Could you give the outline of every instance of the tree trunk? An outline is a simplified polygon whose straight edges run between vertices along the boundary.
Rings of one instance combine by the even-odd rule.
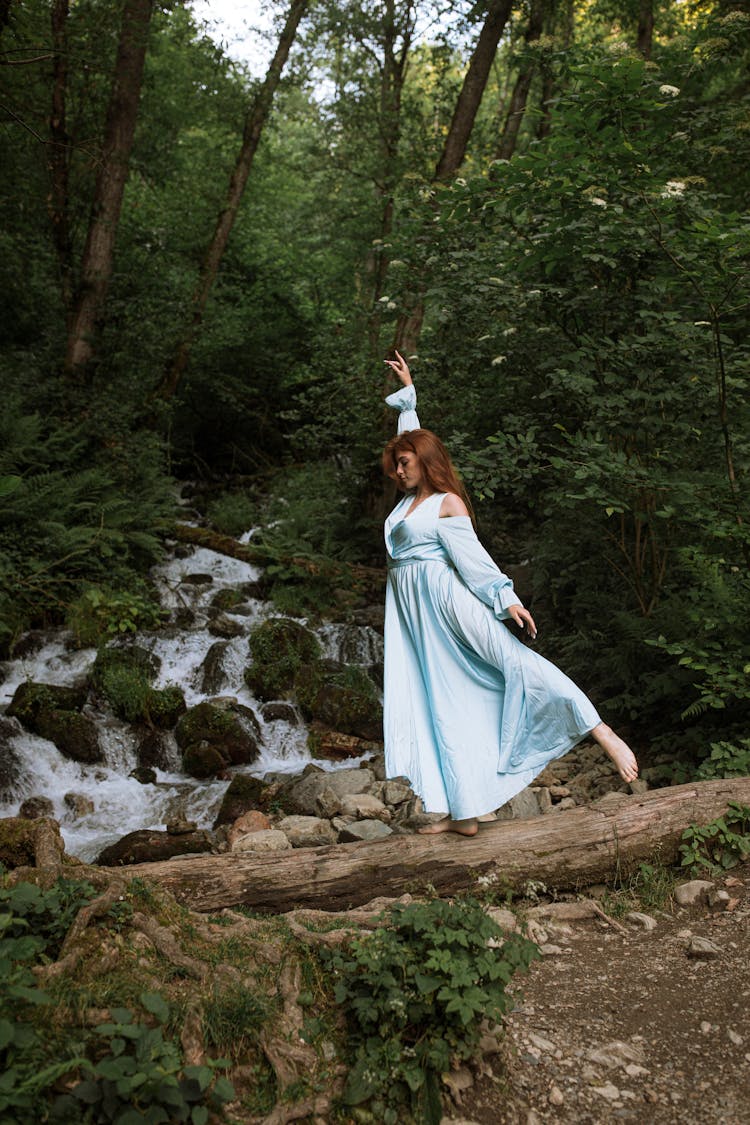
[[[462,162],[501,36],[511,13],[514,0],[492,0],[461,89],[445,144],[434,174],[434,180],[448,180],[456,174]]]
[[[500,39],[512,10],[513,0],[492,0],[468,67],[445,142],[433,176],[433,181],[445,181],[455,176],[461,165],[487,82]],[[406,301],[406,311],[399,316],[396,327],[394,345],[402,354],[408,355],[416,351],[424,317],[424,288],[419,288]]]
[[[654,26],[654,17],[653,0],[640,0],[639,11],[639,19],[637,33],[637,49],[647,61],[651,58]]]
[[[497,159],[509,160],[515,151],[518,135],[525,111],[529,92],[536,67],[535,61],[529,60],[524,63],[518,75],[497,152]],[[543,27],[545,8],[544,0],[533,0],[528,24],[524,39],[526,46],[540,39]]]
[[[214,911],[240,904],[276,913],[304,907],[338,911],[368,902],[376,896],[425,892],[430,885],[442,896],[475,888],[478,876],[496,875],[497,888],[521,889],[531,878],[555,889],[573,889],[627,873],[643,861],[675,862],[681,835],[690,824],[705,825],[725,812],[731,800],[750,805],[750,777],[688,784],[629,797],[611,796],[593,804],[526,820],[483,825],[475,838],[464,838],[449,834],[433,836],[392,836],[383,841],[308,848],[254,856],[242,852],[128,866],[126,875],[154,880],[195,910]],[[122,868],[108,870],[123,875]]]
[[[10,20],[10,12],[13,0],[0,0],[0,35]]]
[[[103,149],[81,268],[81,275],[71,317],[65,364],[66,372],[75,375],[81,374],[94,355],[94,340],[112,273],[115,241],[134,136],[153,4],[153,0],[125,0],[113,83],[107,114]]]
[[[292,0],[276,51],[263,82],[254,100],[245,122],[242,144],[228,186],[223,207],[219,214],[211,241],[205,255],[198,284],[193,296],[190,322],[159,387],[158,395],[167,401],[173,397],[188,365],[195,336],[202,322],[208,297],[217,275],[220,263],[237,216],[244,191],[267,117],[302,16],[309,0]]]
[[[73,295],[72,249],[69,220],[69,141],[66,125],[66,99],[68,66],[67,43],[67,23],[69,12],[69,0],[54,0],[51,12],[51,19],[53,46],[53,80],[52,103],[49,126],[50,138],[48,165],[50,180],[50,192],[48,206],[52,227],[53,241],[57,257],[63,303],[68,321],[71,314]]]

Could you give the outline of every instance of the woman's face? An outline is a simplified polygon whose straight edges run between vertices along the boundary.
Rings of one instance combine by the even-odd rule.
[[[417,489],[423,481],[423,476],[420,462],[416,453],[407,450],[397,454],[395,467],[398,480],[405,491],[411,491]]]

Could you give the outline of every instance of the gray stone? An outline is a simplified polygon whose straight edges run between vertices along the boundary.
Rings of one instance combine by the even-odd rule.
[[[54,804],[47,796],[33,796],[24,800],[19,809],[19,817],[28,820],[54,816]]]
[[[366,793],[345,794],[340,800],[340,807],[339,811],[345,815],[350,815],[360,820],[373,819],[388,823],[391,819],[391,813],[384,803],[373,795]]]
[[[76,819],[87,815],[94,812],[94,802],[89,798],[82,794],[71,792],[67,792],[63,798],[63,802]]]
[[[711,940],[698,936],[696,936],[691,939],[687,952],[688,956],[695,959],[713,959],[721,956],[721,950]]]
[[[372,841],[384,838],[392,834],[392,829],[379,820],[363,820],[349,824],[339,832],[339,840],[343,842]]]
[[[299,717],[294,705],[285,701],[274,701],[263,704],[261,712],[264,722],[283,721],[295,726],[299,725]]]
[[[601,1087],[593,1086],[591,1087],[592,1091],[609,1101],[617,1101],[620,1097],[620,1090],[611,1083],[608,1083]]]
[[[637,778],[630,782],[629,785],[631,793],[636,794],[643,794],[649,790],[649,782],[644,778]]]
[[[648,932],[656,928],[657,924],[656,920],[652,917],[644,913],[632,911],[625,915],[624,920],[635,928],[641,928]]]
[[[314,767],[314,771],[304,771],[302,778],[293,784],[285,794],[285,804],[295,812],[305,815],[309,815],[317,811],[317,798],[324,788],[328,788],[337,796],[342,797],[348,794],[368,792],[376,779],[371,770],[357,768],[345,769],[329,772]]]
[[[689,906],[708,902],[708,895],[714,888],[714,883],[706,880],[695,879],[679,885],[675,888],[674,897],[677,904],[681,906]]]
[[[228,640],[241,635],[244,631],[243,625],[233,619],[225,613],[220,613],[209,623],[208,630],[212,635]]]
[[[529,786],[515,796],[498,811],[498,819],[502,820],[519,819],[528,819],[540,815],[540,808],[536,796]]]
[[[503,932],[508,933],[516,932],[518,928],[518,922],[516,916],[508,908],[492,907],[487,912],[492,920],[496,923]]]
[[[412,798],[414,795],[408,780],[397,778],[385,782],[383,786],[382,795],[382,799],[387,805],[396,806],[400,805]]]
[[[284,832],[277,829],[267,829],[245,835],[236,840],[232,847],[232,852],[251,852],[256,853],[273,852],[292,849],[292,845]]]
[[[278,825],[278,829],[283,832],[293,847],[310,847],[324,845],[337,842],[337,835],[329,820],[314,816],[294,815],[283,818]]]
[[[331,819],[337,816],[342,810],[342,798],[326,785],[316,798],[316,810],[321,816]]]
[[[567,786],[559,785],[550,785],[549,790],[550,796],[555,800],[560,800],[571,796],[571,791]]]
[[[643,1048],[631,1043],[616,1040],[597,1048],[590,1050],[587,1055],[588,1060],[593,1064],[608,1067],[624,1067],[629,1064],[642,1065],[645,1060]]]
[[[553,806],[549,788],[544,787],[540,787],[536,793],[536,797],[541,814],[549,813]]]
[[[228,646],[228,640],[214,642],[209,649],[202,663],[202,674],[201,687],[204,694],[214,695],[223,689],[228,683],[228,677],[225,665],[226,654]]]
[[[714,889],[708,893],[708,903],[712,910],[721,911],[728,909],[731,902],[731,898],[728,892],[722,889]]]

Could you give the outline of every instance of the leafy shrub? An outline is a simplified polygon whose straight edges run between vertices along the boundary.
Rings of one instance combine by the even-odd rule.
[[[181,1053],[176,1044],[164,1038],[161,1026],[153,1027],[136,1021],[131,1010],[118,1008],[112,1011],[112,1021],[98,1026],[95,1033],[106,1041],[108,1053],[86,1068],[89,1074],[68,1093],[57,1099],[53,1109],[53,1120],[79,1122],[83,1113],[98,1123],[112,1122],[116,1125],[136,1125],[140,1122],[188,1121],[195,1125],[207,1125],[211,1110],[219,1110],[224,1103],[234,1097],[234,1089],[226,1077],[216,1076],[216,1070],[228,1066],[227,1060],[207,1060],[205,1065],[183,1067]],[[140,996],[140,1003],[161,1025],[169,1019],[169,1007],[158,993],[145,993]]]
[[[448,902],[440,900],[392,908],[388,926],[354,940],[346,950],[320,951],[325,964],[336,974],[335,1000],[344,1007],[349,1025],[352,1063],[343,1098],[350,1107],[367,1103],[376,1119],[387,1125],[402,1125],[408,1112],[418,1121],[432,1125],[442,1120],[439,1075],[449,1069],[454,1059],[468,1059],[477,1048],[482,1020],[498,1020],[511,1002],[505,990],[517,970],[526,970],[538,951],[530,941],[517,936],[507,939],[477,901],[467,898]]]
[[[105,588],[91,587],[70,605],[66,617],[66,624],[75,634],[78,644],[82,646],[92,646],[119,636],[134,634],[139,631],[157,628],[164,621],[165,613],[149,592],[127,591],[115,591]]]
[[[236,537],[256,526],[258,522],[259,516],[257,503],[243,491],[225,494],[212,502],[207,506],[206,515],[209,522],[221,533]]]
[[[719,874],[735,866],[742,860],[750,855],[750,808],[731,800],[725,814],[703,827],[691,824],[683,833],[679,850],[682,856],[681,866],[690,868],[692,874],[704,872]]]

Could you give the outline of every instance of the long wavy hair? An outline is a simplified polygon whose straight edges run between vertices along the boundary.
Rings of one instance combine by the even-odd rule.
[[[395,481],[398,488],[403,489],[396,473],[397,458],[404,452],[412,452],[417,456],[424,479],[434,492],[453,493],[459,496],[465,503],[473,523],[475,515],[467,492],[442,441],[431,431],[422,428],[404,432],[390,440],[383,451],[382,461],[384,474]]]

